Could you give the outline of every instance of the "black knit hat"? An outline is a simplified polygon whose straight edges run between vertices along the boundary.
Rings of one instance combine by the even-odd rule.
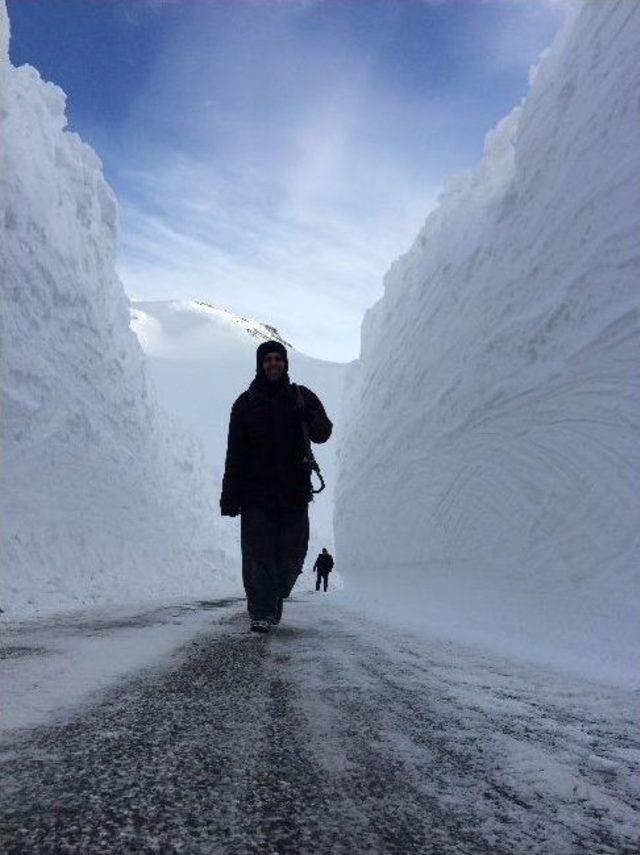
[[[256,360],[256,369],[259,376],[263,373],[263,361],[267,354],[275,352],[281,354],[284,360],[285,371],[288,371],[288,360],[287,351],[283,344],[277,341],[270,341],[262,342],[257,349]]]

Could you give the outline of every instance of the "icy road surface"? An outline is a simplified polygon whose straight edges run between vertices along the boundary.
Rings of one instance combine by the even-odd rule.
[[[428,643],[351,615],[331,595],[309,594],[286,606],[284,624],[269,636],[249,635],[241,606],[209,611],[206,624],[168,659],[126,677],[65,721],[9,732],[3,748],[3,852],[386,853],[637,853],[639,756],[635,698],[632,693],[512,663],[441,642]]]

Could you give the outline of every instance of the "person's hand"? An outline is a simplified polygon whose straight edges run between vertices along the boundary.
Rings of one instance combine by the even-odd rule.
[[[240,512],[240,507],[231,503],[227,502],[220,502],[221,515],[223,516],[236,517]]]

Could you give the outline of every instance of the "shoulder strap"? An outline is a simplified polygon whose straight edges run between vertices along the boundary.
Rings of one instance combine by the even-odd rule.
[[[302,418],[301,420],[306,452],[309,457],[312,457],[308,424],[307,425],[306,419]],[[301,411],[304,406],[304,400],[300,388],[297,384],[291,384],[295,390],[297,406]]]
[[[290,384],[294,387],[296,395],[297,405],[300,408],[304,407],[304,399],[301,392],[300,388],[298,384]]]
[[[325,483],[312,450],[309,429],[306,419],[303,417],[301,421],[303,436],[305,447],[305,462],[319,477],[321,484],[320,489],[311,488],[313,494],[321,492],[325,487]],[[304,399],[299,385],[291,383],[295,390],[297,405],[301,411],[304,407]]]

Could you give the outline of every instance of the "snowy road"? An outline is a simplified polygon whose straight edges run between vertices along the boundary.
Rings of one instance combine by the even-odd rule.
[[[442,643],[428,643],[352,616],[330,596],[307,594],[287,606],[284,624],[268,637],[249,636],[243,611],[225,610],[167,661],[121,681],[69,721],[10,733],[3,750],[4,812],[1,846],[3,852],[400,853],[618,853],[638,851],[638,746],[634,695],[620,690],[578,681]]]

